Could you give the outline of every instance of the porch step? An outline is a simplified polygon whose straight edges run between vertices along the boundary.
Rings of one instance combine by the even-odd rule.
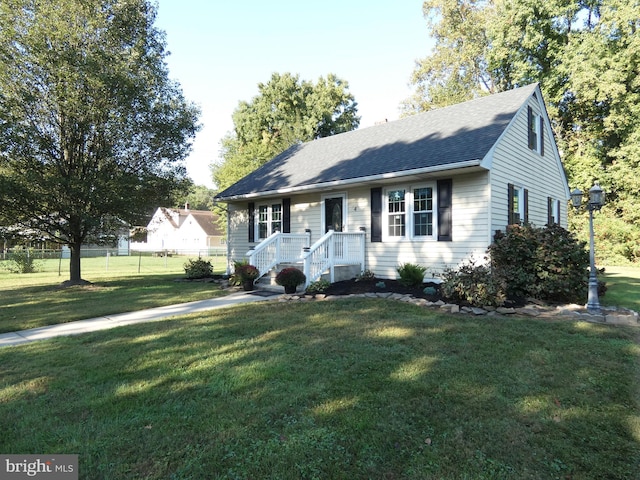
[[[285,268],[292,267],[297,268],[302,271],[303,269],[303,265],[300,261],[300,263],[282,263],[277,266],[273,268],[264,276],[260,278],[256,285],[258,287],[266,290],[275,291],[280,291],[284,292],[284,287],[277,284],[275,280],[278,273]],[[304,289],[304,285],[298,286],[298,290]]]

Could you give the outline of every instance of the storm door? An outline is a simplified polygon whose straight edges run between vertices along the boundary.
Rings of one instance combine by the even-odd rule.
[[[331,228],[337,232],[342,232],[344,224],[343,212],[344,206],[343,207],[344,197],[340,196],[340,197],[324,198],[325,209],[324,213],[325,229],[325,233]]]

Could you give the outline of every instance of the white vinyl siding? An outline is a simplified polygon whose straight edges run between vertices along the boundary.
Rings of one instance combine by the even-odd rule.
[[[396,268],[402,263],[408,262],[423,265],[428,268],[427,277],[440,274],[446,268],[453,268],[471,257],[481,260],[488,246],[487,233],[488,228],[487,223],[488,174],[484,172],[453,176],[452,215],[452,236],[454,240],[450,242],[428,241],[420,236],[402,241],[395,241],[385,238],[380,242],[370,243],[370,215],[366,217],[367,235],[366,267],[382,278],[398,279]],[[369,202],[370,188],[349,192],[353,196],[358,196],[362,202]],[[383,204],[385,201],[385,192],[399,189],[400,185],[383,188]],[[433,193],[433,208],[436,208],[435,203],[436,191],[434,182]],[[436,235],[436,215],[434,214],[433,234]],[[425,184],[416,184],[417,189]],[[406,185],[406,190],[409,191],[410,186]]]
[[[567,186],[563,184],[564,174],[556,151],[551,142],[550,128],[543,128],[544,136],[539,140],[538,145],[544,142],[544,156],[528,148],[528,119],[527,104],[520,111],[493,151],[491,162],[491,205],[490,218],[491,224],[490,239],[496,231],[505,229],[508,221],[508,183],[528,189],[528,220],[530,224],[540,227],[548,222],[548,211],[547,200],[548,196],[561,199],[566,198]],[[541,107],[536,99],[532,98],[529,103],[533,110],[534,116],[542,115]],[[566,209],[561,208],[560,217],[560,224],[567,228]]]

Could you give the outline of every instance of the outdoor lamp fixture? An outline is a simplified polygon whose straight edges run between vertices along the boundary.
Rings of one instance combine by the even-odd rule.
[[[596,181],[594,185],[589,191],[589,199],[585,208],[589,211],[590,245],[590,271],[588,287],[588,293],[587,310],[592,313],[600,313],[600,307],[598,295],[598,287],[597,274],[595,266],[594,241],[593,212],[601,209],[604,203],[604,191]],[[571,193],[571,198],[573,206],[577,210],[581,209],[583,192],[576,188]]]

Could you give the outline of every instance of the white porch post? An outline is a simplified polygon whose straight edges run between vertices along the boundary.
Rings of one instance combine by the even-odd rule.
[[[279,235],[276,240],[276,245],[275,258],[276,264],[279,264],[281,259],[281,238]],[[273,233],[275,234],[279,234],[280,232],[281,231],[277,230]]]
[[[303,247],[303,257],[304,261],[303,266],[303,272],[306,278],[305,288],[309,286],[311,282],[311,255],[306,255],[310,252],[310,247]]]
[[[366,235],[366,231],[365,227],[360,227],[359,229],[361,233],[360,240],[360,257],[361,273],[363,273],[365,269],[365,262],[366,254],[365,256]]]
[[[328,256],[330,260],[330,265],[329,269],[330,273],[330,284],[335,282],[335,237],[333,234],[334,230],[331,226],[328,231],[331,233],[328,244]]]

